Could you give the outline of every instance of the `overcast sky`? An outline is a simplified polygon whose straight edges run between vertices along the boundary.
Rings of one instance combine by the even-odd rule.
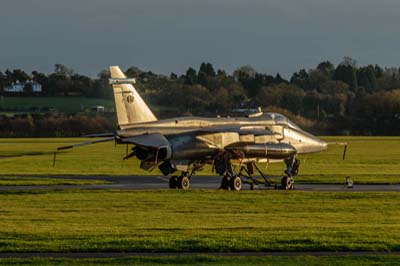
[[[344,56],[351,56],[361,64],[376,63],[387,66],[400,66],[400,0],[394,0],[209,0],[31,0],[0,0],[0,70],[19,68],[29,71],[36,69],[46,72],[52,71],[54,63],[62,63],[84,74],[93,75],[113,64],[117,64],[123,67],[137,66],[143,69],[166,74],[173,72],[181,74],[190,66],[198,67],[202,61],[212,62],[214,66],[231,72],[241,65],[250,64],[259,71],[274,74],[279,72],[286,77],[301,68],[311,68],[324,59],[338,64]]]

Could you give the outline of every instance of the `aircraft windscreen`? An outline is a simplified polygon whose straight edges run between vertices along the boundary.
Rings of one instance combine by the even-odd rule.
[[[288,119],[284,116],[278,113],[270,113],[270,115],[275,122],[275,123],[280,124],[287,124]]]
[[[298,126],[292,121],[288,119],[288,125],[291,129],[292,128],[300,130],[301,128]]]
[[[300,130],[302,129],[298,126],[292,121],[283,115],[278,113],[269,113],[269,114],[274,120],[277,124],[286,124],[291,128]]]

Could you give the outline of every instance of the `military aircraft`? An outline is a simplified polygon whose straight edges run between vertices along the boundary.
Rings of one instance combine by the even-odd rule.
[[[133,145],[131,152],[126,154],[124,160],[136,156],[141,162],[140,167],[150,171],[158,167],[165,176],[170,176],[169,183],[170,188],[190,189],[190,177],[207,164],[212,165],[215,172],[222,177],[221,188],[229,190],[240,190],[243,182],[250,184],[253,189],[257,184],[273,185],[268,176],[264,175],[255,163],[285,162],[286,169],[279,186],[285,189],[293,189],[293,177],[297,175],[300,163],[296,155],[320,152],[327,148],[328,143],[306,132],[282,114],[276,113],[265,113],[260,112],[244,117],[209,118],[203,117],[181,117],[158,120],[134,88],[135,80],[131,78],[127,78],[118,66],[110,66],[111,77],[109,82],[113,89],[114,95],[118,127],[114,133],[94,134],[89,137],[105,137],[97,140],[61,147],[57,150],[69,149],[74,147],[110,141],[114,141],[118,144]],[[260,173],[262,178],[253,178],[254,168]],[[172,175],[178,171],[180,175]],[[239,165],[240,170],[236,171]]]

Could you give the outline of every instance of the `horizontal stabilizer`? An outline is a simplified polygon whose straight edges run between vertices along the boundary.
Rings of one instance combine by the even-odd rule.
[[[70,149],[76,147],[89,145],[99,143],[111,141],[115,140],[115,139],[114,135],[113,137],[110,137],[93,141],[84,142],[70,145],[66,146],[58,147],[57,150],[61,150]]]
[[[100,133],[90,134],[84,135],[81,137],[89,138],[104,137],[110,137],[115,136],[115,133],[110,132],[108,133]]]

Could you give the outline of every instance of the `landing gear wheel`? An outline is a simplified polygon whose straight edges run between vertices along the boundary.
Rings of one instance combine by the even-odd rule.
[[[177,181],[178,188],[185,190],[188,190],[190,187],[190,181],[188,177],[186,176],[182,176],[178,178],[178,183]]]
[[[240,177],[238,176],[234,176],[236,177],[231,178],[229,184],[231,190],[236,191],[240,191],[242,187],[242,181]]]
[[[221,181],[221,184],[220,189],[226,190],[230,190],[230,182],[229,182],[230,180],[228,176],[224,176]]]
[[[169,188],[172,189],[176,189],[178,186],[178,176],[171,176],[169,180]]]
[[[293,178],[286,176],[284,176],[281,181],[281,185],[282,189],[289,190],[293,190],[294,186],[294,183]]]

